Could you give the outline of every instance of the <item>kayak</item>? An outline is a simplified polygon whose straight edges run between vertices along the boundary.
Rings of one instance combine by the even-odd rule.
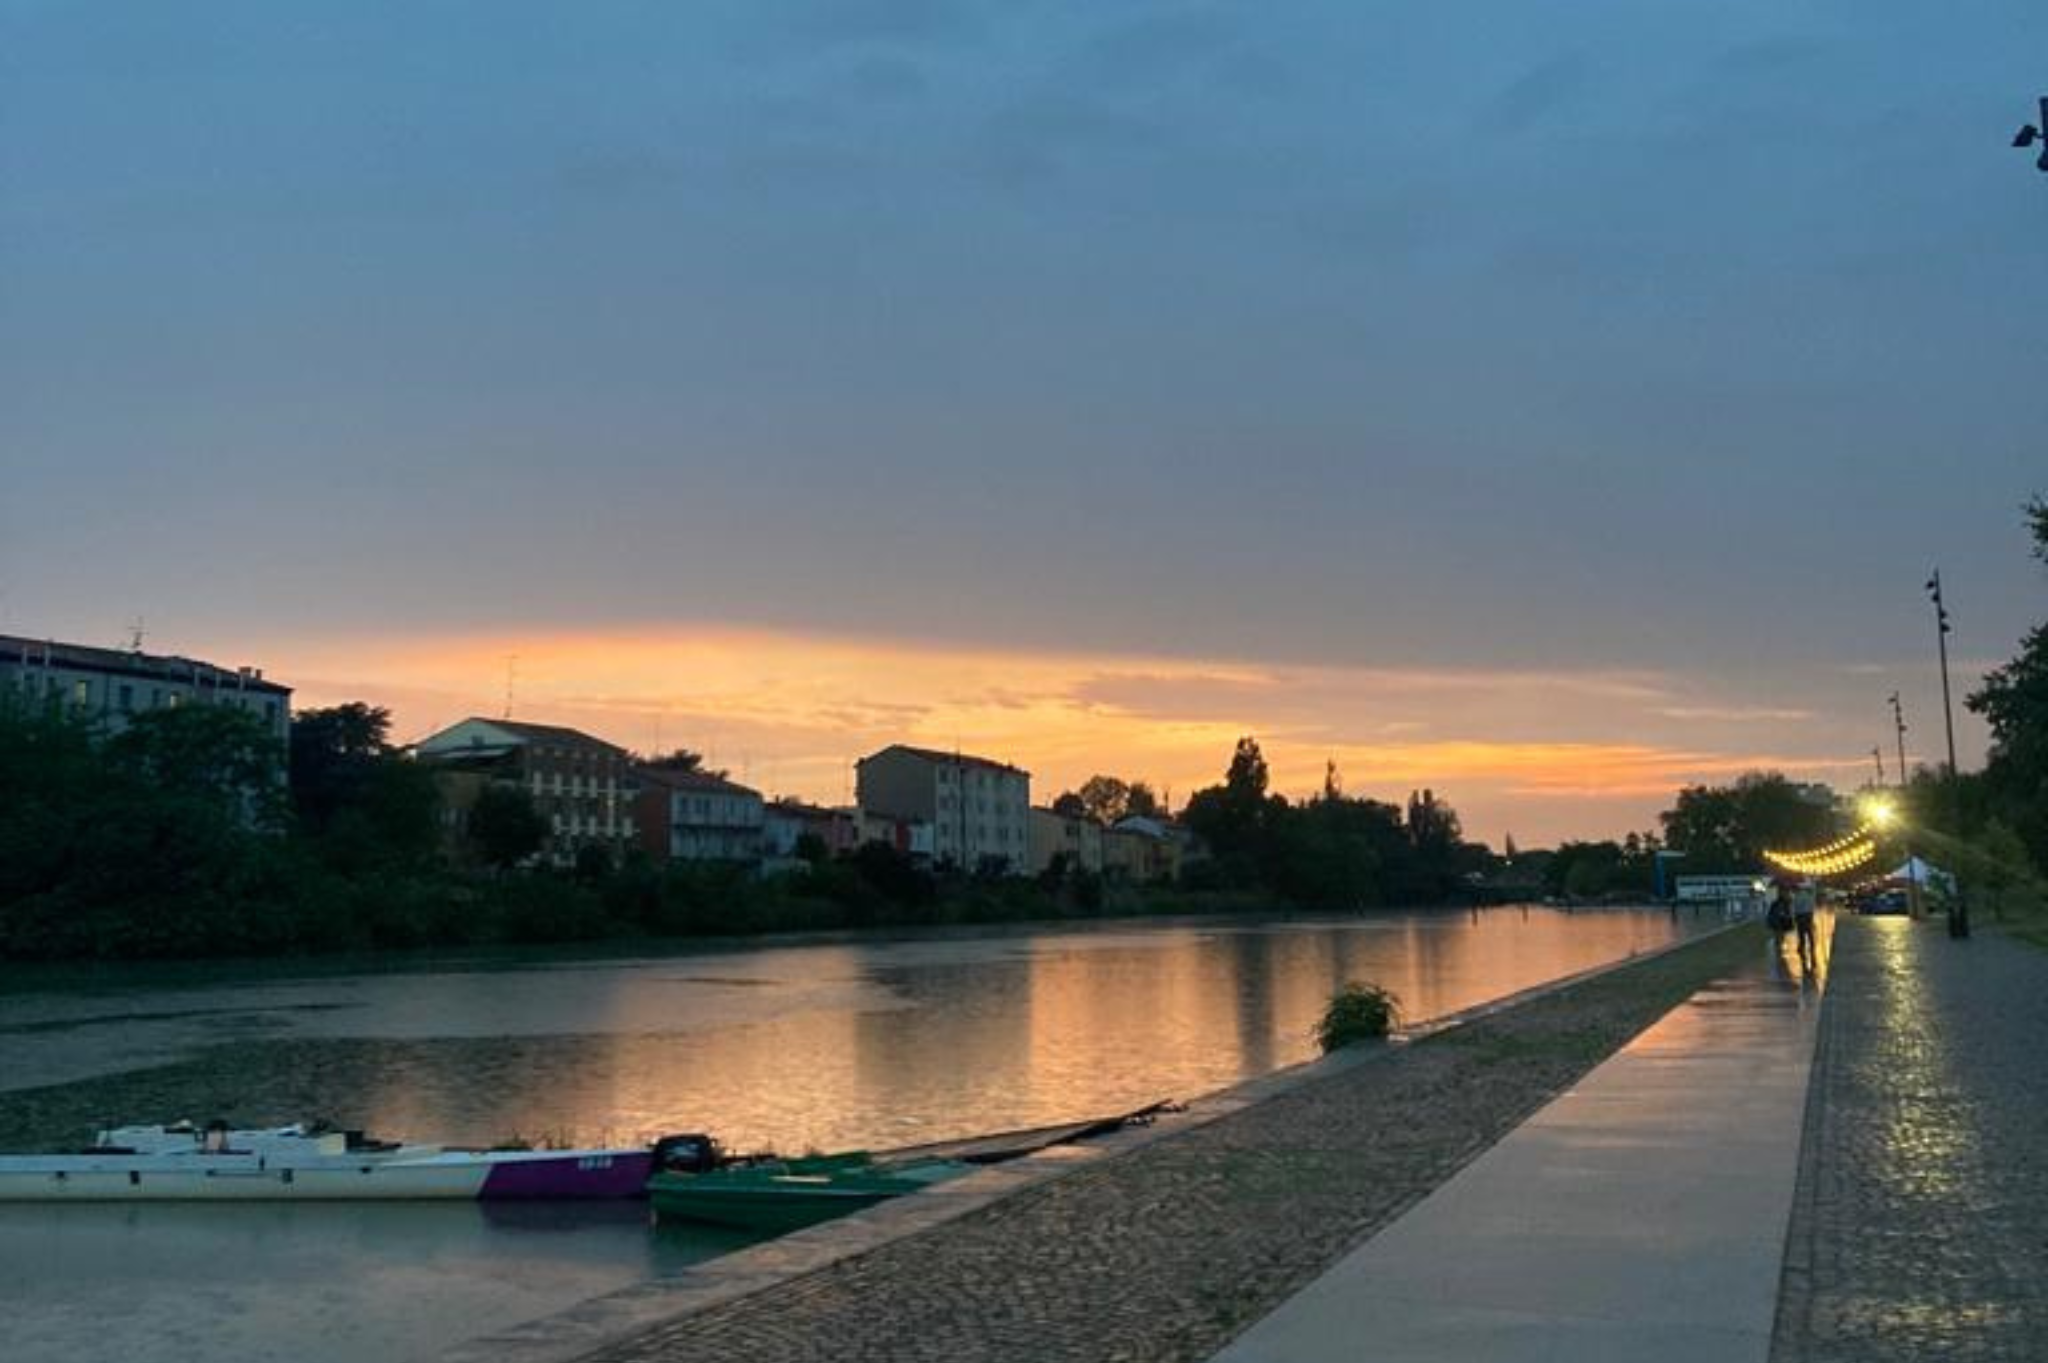
[[[656,1173],[649,1182],[649,1195],[658,1220],[686,1220],[777,1235],[825,1221],[974,1172],[977,1165],[960,1160],[929,1158],[885,1163],[862,1151],[843,1154],[768,1160],[695,1172],[668,1171]]]

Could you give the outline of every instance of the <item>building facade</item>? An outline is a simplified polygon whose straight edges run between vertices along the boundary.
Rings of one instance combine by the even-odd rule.
[[[799,863],[798,842],[807,835],[815,837],[831,857],[852,851],[858,841],[858,819],[852,811],[819,806],[784,797],[764,805],[763,834],[763,868],[774,871],[791,869]]]
[[[0,692],[29,705],[56,706],[95,724],[105,734],[121,732],[135,715],[194,703],[238,708],[254,716],[278,742],[280,775],[289,734],[291,688],[266,680],[261,669],[250,667],[227,668],[188,658],[0,635]]]
[[[414,757],[433,768],[443,797],[445,829],[452,844],[460,846],[466,838],[468,812],[480,790],[496,784],[524,790],[549,827],[539,858],[555,865],[571,866],[582,847],[599,847],[616,859],[635,837],[634,786],[629,755],[622,749],[574,729],[472,717],[434,734],[415,745]]]
[[[760,863],[764,852],[764,800],[759,792],[711,773],[642,767],[633,772],[638,788],[636,815],[640,846],[649,854],[666,860]]]
[[[1104,829],[1093,819],[1083,816],[1067,816],[1044,807],[1033,807],[1030,812],[1029,868],[1035,873],[1042,873],[1052,865],[1056,858],[1064,857],[1064,865],[1068,870],[1100,873],[1104,868]]]
[[[1028,771],[981,757],[894,744],[860,760],[856,766],[857,805],[863,811],[913,823],[922,822],[932,825],[932,856],[936,863],[970,871],[991,870],[1020,873],[1028,866],[1030,814]]]

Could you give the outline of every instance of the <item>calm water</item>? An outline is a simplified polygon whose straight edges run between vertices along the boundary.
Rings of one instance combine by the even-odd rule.
[[[1414,1018],[1434,1016],[1684,937],[1711,924],[1663,912],[1508,910],[1318,920],[1118,924],[1090,928],[908,936],[650,957],[206,982],[182,973],[141,973],[0,993],[0,1145],[16,1148],[83,1137],[95,1123],[223,1116],[251,1124],[315,1117],[423,1139],[487,1143],[513,1135],[620,1141],[704,1129],[741,1148],[883,1147],[1107,1113],[1165,1098],[1190,1098],[1312,1055],[1311,1025],[1334,989],[1355,978],[1391,986]],[[7,1358],[276,1358],[315,1363],[372,1353],[399,1360],[724,1251],[731,1240],[648,1232],[638,1215],[550,1213],[508,1221],[472,1207],[0,1207],[0,1312],[9,1321]]]

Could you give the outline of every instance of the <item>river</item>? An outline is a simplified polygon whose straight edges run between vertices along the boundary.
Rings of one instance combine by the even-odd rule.
[[[710,1131],[735,1148],[878,1148],[1087,1117],[1212,1091],[1312,1056],[1311,1026],[1333,991],[1352,979],[1391,987],[1412,1019],[1434,1017],[1712,927],[1687,913],[1514,908],[1298,919],[1200,919],[862,936],[625,957],[471,957],[363,971],[178,967],[0,978],[0,1148],[81,1142],[96,1124],[224,1116],[244,1125],[322,1117],[342,1125],[452,1144],[506,1140],[638,1141],[666,1131]],[[324,1363],[373,1354],[394,1363],[726,1251],[732,1238],[648,1228],[639,1209],[536,1209],[505,1216],[476,1206],[0,1206],[0,1298],[11,1363],[105,1357],[143,1363],[200,1356]]]

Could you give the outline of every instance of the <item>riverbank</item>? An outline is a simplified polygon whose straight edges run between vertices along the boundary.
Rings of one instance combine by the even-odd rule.
[[[1760,929],[1744,926],[1551,990],[1410,1044],[1348,1052],[1251,1088],[1268,1095],[1159,1132],[1120,1157],[1096,1161],[930,1228],[831,1261],[791,1281],[785,1245],[747,1252],[724,1270],[773,1290],[739,1295],[601,1347],[595,1334],[571,1335],[569,1349],[609,1363],[745,1358],[752,1360],[1204,1359],[1370,1234],[1392,1220],[1684,998],[1762,950]],[[459,1357],[513,1357],[508,1339],[479,1344]],[[567,1357],[561,1338],[515,1356]]]

